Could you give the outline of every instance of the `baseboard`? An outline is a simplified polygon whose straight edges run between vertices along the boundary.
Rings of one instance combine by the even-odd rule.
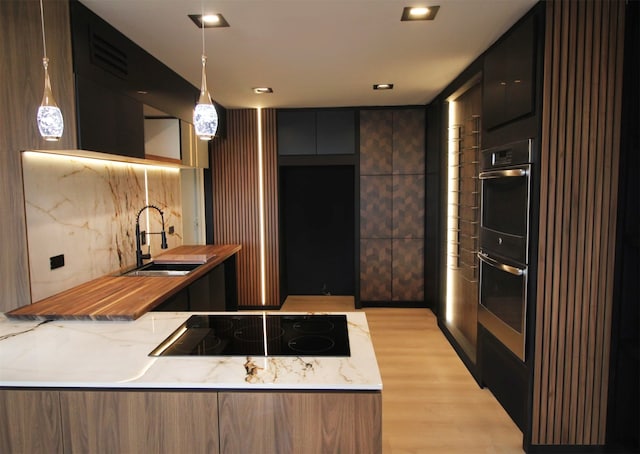
[[[364,308],[365,307],[373,307],[396,308],[431,308],[426,302],[422,301],[360,301],[360,306]]]
[[[606,453],[611,451],[606,450],[605,446],[599,445],[530,445],[525,451],[530,454],[534,453],[536,454],[540,453],[551,454],[578,454],[601,453]]]
[[[437,324],[441,331],[465,366],[478,385],[478,386],[482,387],[482,385],[478,373],[478,369],[476,363],[468,356],[464,350],[459,344],[457,340],[449,330],[444,322],[442,322],[438,317]]]
[[[280,309],[280,306],[276,305],[257,305],[253,306],[238,306],[238,311],[245,310],[253,310],[251,311],[260,310],[271,310],[276,311]]]

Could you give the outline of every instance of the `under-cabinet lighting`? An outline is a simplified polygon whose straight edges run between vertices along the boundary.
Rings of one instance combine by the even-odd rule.
[[[394,85],[395,84],[389,83],[381,83],[379,84],[374,84],[373,87],[374,90],[389,90],[393,89]]]
[[[269,87],[256,87],[252,88],[253,92],[257,94],[266,94],[273,93],[273,89]]]
[[[46,150],[48,151],[24,151],[23,156],[27,158],[38,159],[42,160],[47,159],[59,162],[64,160],[67,161],[71,160],[80,163],[94,164],[98,163],[102,163],[106,165],[111,165],[117,167],[122,167],[146,169],[158,169],[178,173],[181,167],[173,166],[128,162],[125,160],[119,160],[105,159],[96,157],[78,156],[61,151],[58,153]]]

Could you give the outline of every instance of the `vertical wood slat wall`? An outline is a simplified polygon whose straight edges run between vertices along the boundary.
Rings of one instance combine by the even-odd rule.
[[[604,445],[605,439],[614,263],[624,26],[624,1],[571,2],[556,0],[547,4],[545,48],[542,140],[539,245],[531,444],[536,445]]]
[[[211,162],[213,181],[213,216],[214,242],[218,244],[226,243],[241,244],[242,248],[237,257],[238,289],[238,306],[258,306],[262,305],[261,288],[259,197],[258,117],[255,109],[227,110],[227,138],[212,142]],[[278,216],[277,197],[278,180],[277,175],[276,116],[275,109],[264,109],[262,115],[265,239],[265,306],[279,306]]]

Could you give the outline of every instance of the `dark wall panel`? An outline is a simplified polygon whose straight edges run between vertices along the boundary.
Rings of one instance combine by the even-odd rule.
[[[354,193],[354,168],[350,166],[287,166],[281,168],[280,182],[282,233],[286,241],[284,249],[287,289],[287,294],[302,295],[334,294],[341,295],[354,295],[355,284],[354,265],[355,246],[354,227],[355,218]]]

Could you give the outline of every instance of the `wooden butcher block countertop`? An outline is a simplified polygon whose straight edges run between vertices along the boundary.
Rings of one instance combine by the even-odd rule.
[[[135,320],[199,278],[207,273],[240,250],[241,245],[213,245],[179,246],[153,259],[158,263],[204,263],[199,267],[185,276],[160,277],[111,275],[98,278],[52,296],[6,313],[7,317],[13,319],[38,319],[51,320],[55,319],[102,320]]]

